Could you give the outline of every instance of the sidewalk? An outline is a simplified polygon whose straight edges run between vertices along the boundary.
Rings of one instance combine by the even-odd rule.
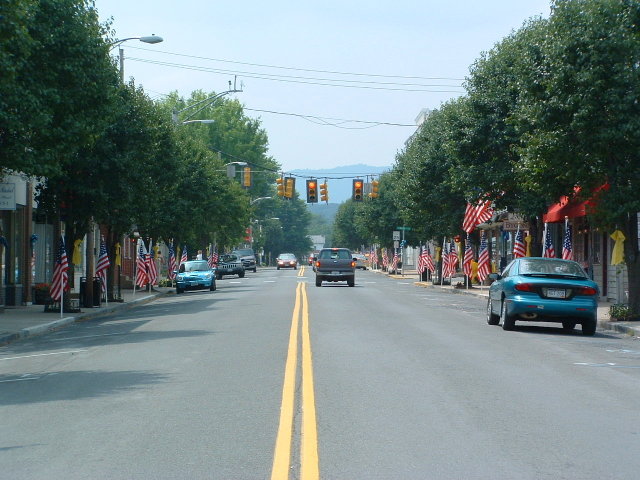
[[[61,318],[59,310],[55,312],[44,312],[44,305],[33,305],[27,306],[5,307],[4,312],[0,314],[0,346],[22,339],[56,330],[72,323],[86,320],[111,313],[128,309],[147,303],[170,292],[174,292],[174,288],[162,287],[156,287],[150,292],[137,290],[134,296],[133,290],[122,290],[123,302],[110,302],[106,305],[103,301],[100,307],[86,308],[82,307],[78,313],[63,313]]]
[[[390,278],[412,281],[418,287],[439,289],[444,292],[455,294],[471,295],[488,298],[488,286],[481,287],[475,286],[469,289],[461,288],[456,288],[450,285],[435,285],[430,282],[418,281],[418,274],[416,270],[406,270],[404,275],[388,275]],[[611,330],[633,336],[640,337],[640,322],[636,321],[618,322],[614,322],[610,321],[609,312],[609,307],[613,304],[603,301],[599,301],[597,314],[598,324],[598,328],[602,330]],[[369,270],[377,273],[387,275],[380,270]]]

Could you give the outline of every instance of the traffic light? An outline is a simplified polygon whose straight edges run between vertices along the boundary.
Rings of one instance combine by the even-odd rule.
[[[320,185],[320,200],[328,203],[328,198],[329,200],[328,193],[327,184],[325,180],[325,183],[321,184]]]
[[[370,198],[377,198],[378,196],[379,181],[375,180],[372,180],[371,185],[371,192],[369,195]]]
[[[291,199],[293,198],[295,189],[295,178],[293,177],[286,177],[285,180],[285,197]]]
[[[285,196],[285,192],[284,188],[283,179],[284,178],[280,177],[276,179],[277,187],[277,195],[281,197],[283,197]]]
[[[317,190],[317,181],[313,179],[312,180],[308,180],[306,181],[306,185],[307,203],[317,203],[318,201]]]
[[[359,179],[354,179],[353,182],[352,195],[352,199],[355,201],[362,201],[363,199],[363,180]]]
[[[248,167],[244,167],[243,172],[243,187],[248,188],[252,186],[251,172],[251,168],[247,166]]]

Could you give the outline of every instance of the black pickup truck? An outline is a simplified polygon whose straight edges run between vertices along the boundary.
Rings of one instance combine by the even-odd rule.
[[[350,250],[345,248],[326,248],[320,250],[316,257],[314,257],[314,267],[316,275],[315,285],[320,287],[323,281],[333,282],[342,281],[346,281],[349,287],[355,286],[355,274],[356,262]]]

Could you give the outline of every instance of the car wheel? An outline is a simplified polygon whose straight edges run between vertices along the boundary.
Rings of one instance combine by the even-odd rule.
[[[353,279],[349,280],[348,279],[347,283],[349,287],[354,287],[355,285],[355,280]]]
[[[216,278],[217,280],[221,280],[223,276],[222,274],[216,274]]]
[[[591,336],[595,335],[596,332],[597,322],[595,318],[591,318],[593,319],[586,320],[582,322],[582,334],[586,336]]]
[[[571,331],[575,329],[576,325],[576,322],[568,321],[563,321],[562,324],[563,329],[567,331]]]
[[[515,320],[513,316],[508,315],[507,310],[507,303],[505,298],[502,302],[501,315],[500,319],[501,321],[503,330],[513,330],[515,325]]]
[[[316,287],[320,287],[322,284],[322,279],[317,276],[316,275],[315,283]]]
[[[487,304],[487,323],[490,325],[498,325],[500,321],[500,315],[494,314],[492,310],[493,307],[491,298],[489,298]]]
[[[257,271],[257,269],[255,266],[252,271],[254,273],[258,272]]]
[[[277,267],[277,270],[280,270],[280,267]]]
[[[245,276],[245,272],[243,271],[239,273],[238,276],[239,278],[243,278]]]
[[[213,280],[210,286],[210,291],[215,291],[217,287],[216,286],[215,280],[214,282]]]
[[[180,294],[184,293],[184,289],[176,287],[176,294]]]

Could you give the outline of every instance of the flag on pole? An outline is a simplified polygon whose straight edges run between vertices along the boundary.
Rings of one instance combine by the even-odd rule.
[[[518,229],[515,236],[514,240],[513,255],[514,258],[518,258],[526,256],[526,249],[523,232],[520,229],[518,224]]]
[[[175,274],[173,273],[177,270],[175,250],[174,249],[173,242],[171,242],[169,246],[168,261],[168,277],[171,281],[175,278]]]
[[[568,224],[568,220],[565,220],[565,234],[564,238],[562,254],[562,258],[566,260],[573,260],[572,243],[572,227]]]
[[[472,269],[472,262],[474,257],[469,236],[467,233],[465,244],[465,251],[463,259],[463,269],[464,273],[467,277],[471,277]]]
[[[426,257],[424,247],[420,246],[420,252],[418,258],[417,270],[419,274],[422,274],[426,269]]]
[[[548,258],[555,258],[555,250],[552,241],[550,232],[548,228],[548,225],[545,221],[544,236],[543,257]]]
[[[476,226],[489,220],[493,215],[493,210],[491,207],[491,201],[488,200],[484,201],[481,200],[474,206],[467,202],[467,205],[463,221],[463,230],[467,233],[472,233]]]
[[[147,253],[142,239],[138,239],[138,249],[136,261],[136,284],[139,288],[145,286],[148,282],[147,266],[146,257]]]
[[[65,247],[64,237],[61,235],[58,254],[55,264],[52,282],[50,286],[50,296],[55,301],[60,301],[63,295],[63,292],[69,290],[68,279],[68,274],[69,266],[68,259]]]
[[[101,291],[106,294],[107,288],[107,270],[110,266],[110,262],[104,240],[104,237],[101,237],[99,255],[96,267],[96,276],[100,278],[101,284]]]
[[[184,247],[180,261],[180,265],[181,264],[185,262],[188,261],[187,248],[186,244]]]
[[[434,261],[430,252],[429,246],[425,246],[424,255],[425,253],[425,264],[427,269],[434,273],[436,269]]]
[[[149,251],[146,258],[148,279],[148,283],[151,285],[157,285],[158,274],[157,270],[157,266],[155,260],[155,251],[153,246],[152,239],[150,241]]]
[[[481,239],[480,243],[478,261],[478,277],[481,283],[483,282],[490,272],[489,259],[488,246],[484,230],[481,235]]]
[[[449,269],[449,259],[450,261],[448,246],[445,239],[444,245],[443,243],[442,258],[442,277],[444,278],[450,276],[448,275]]]
[[[215,268],[218,262],[217,244],[215,247],[211,245],[210,244],[208,259],[208,264],[210,268]]]
[[[395,274],[396,273],[399,257],[397,251],[394,251],[394,253],[392,261],[391,272],[392,270]]]
[[[449,263],[449,276],[452,277],[456,273],[458,265],[458,259],[457,250],[455,244],[452,239],[450,242],[449,254],[450,258]]]

